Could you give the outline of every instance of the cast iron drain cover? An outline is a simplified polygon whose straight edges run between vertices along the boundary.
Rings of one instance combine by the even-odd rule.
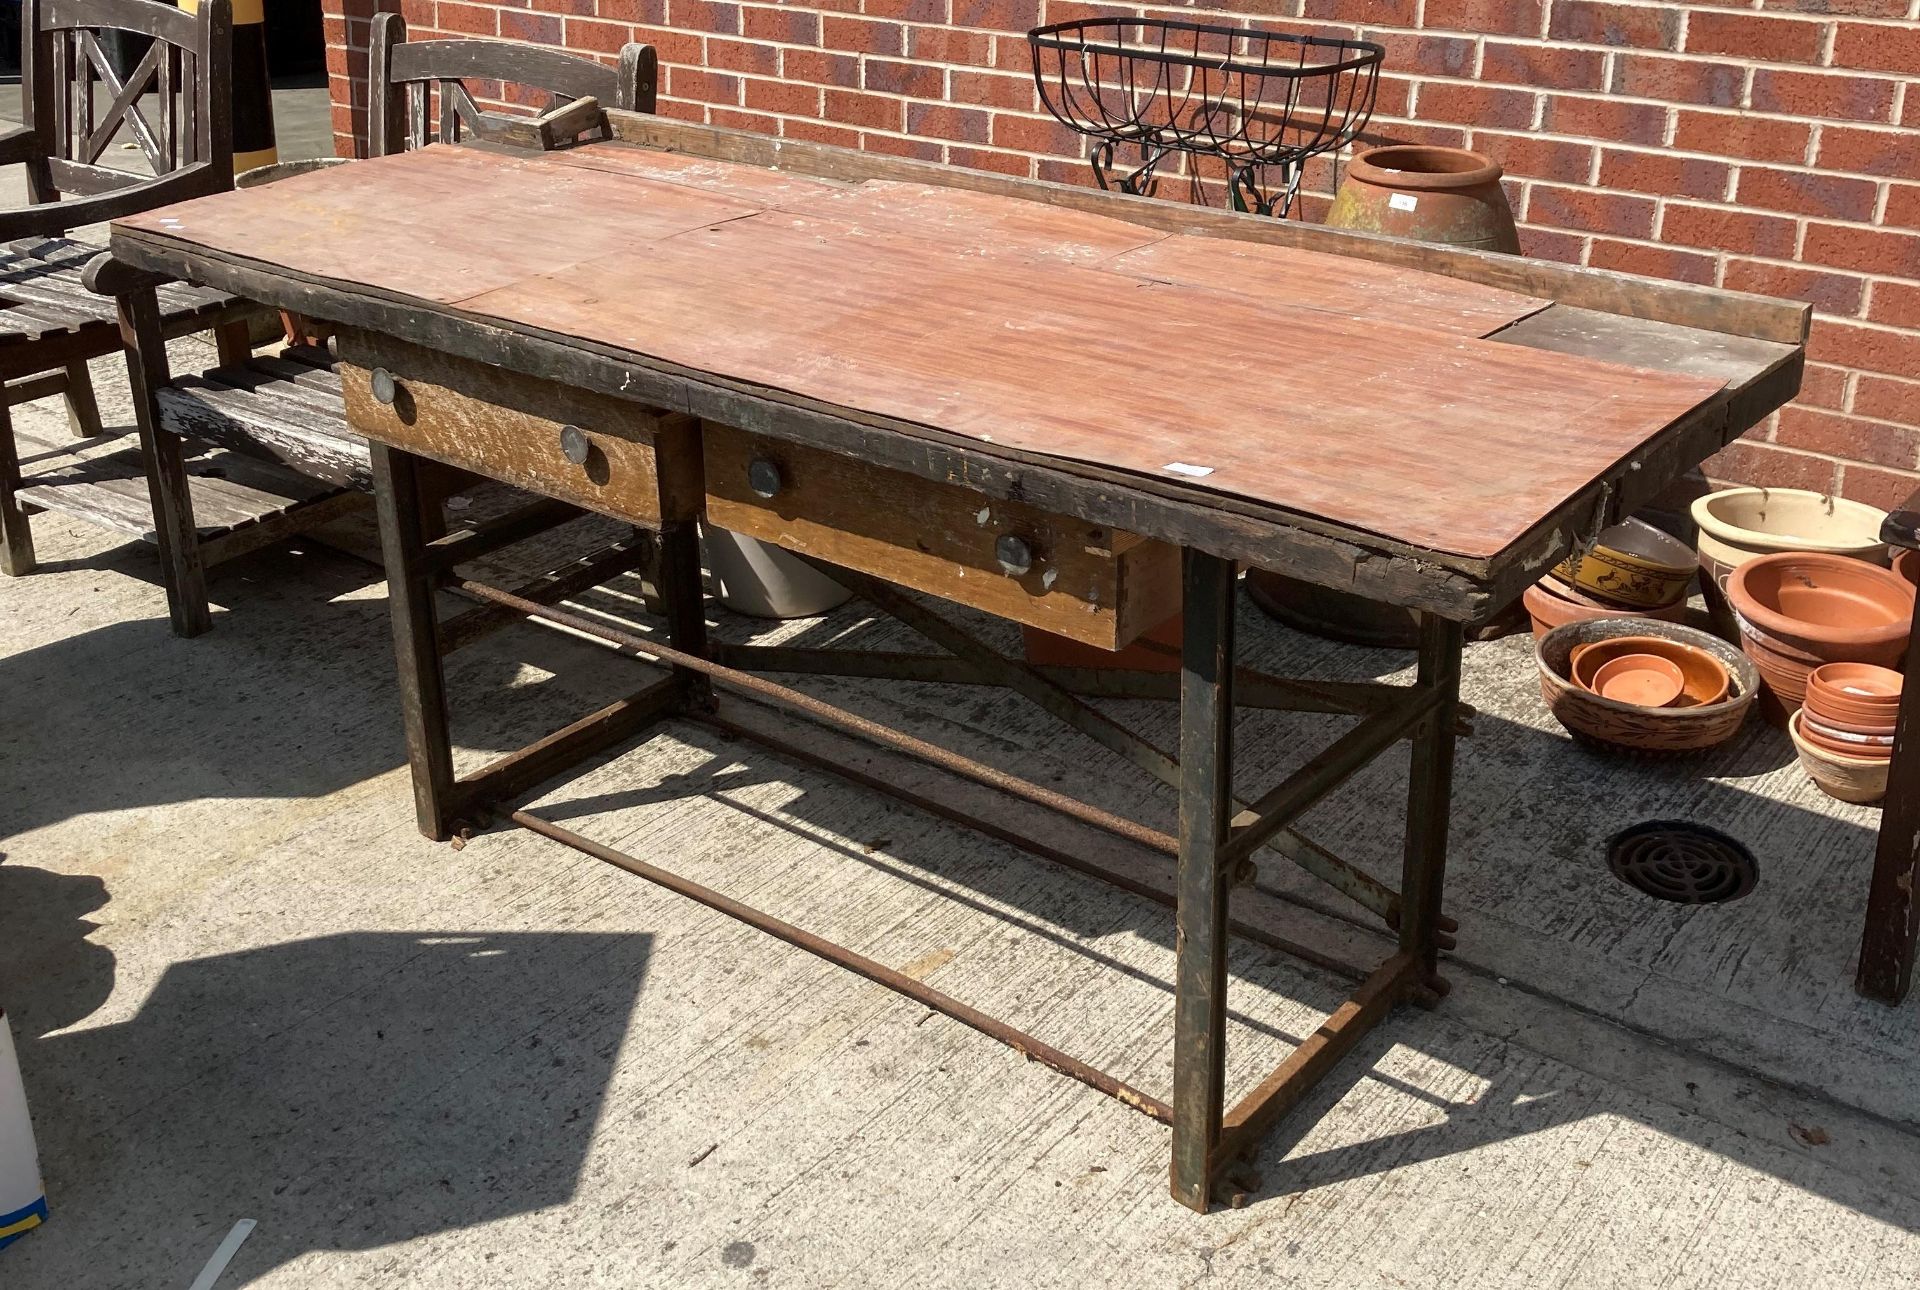
[[[1609,869],[1626,883],[1655,898],[1683,904],[1708,904],[1732,901],[1751,893],[1758,880],[1758,865],[1749,849],[1737,840],[1714,829],[1690,822],[1656,820],[1634,825],[1614,835],[1608,843]]]

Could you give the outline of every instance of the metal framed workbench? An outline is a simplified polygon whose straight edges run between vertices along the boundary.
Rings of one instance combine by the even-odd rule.
[[[349,418],[371,441],[418,822],[428,837],[451,840],[498,815],[735,917],[912,997],[1172,1126],[1172,1195],[1194,1209],[1244,1196],[1263,1134],[1399,1002],[1437,1003],[1452,925],[1441,913],[1463,626],[1501,608],[1583,536],[1629,512],[1796,392],[1808,313],[1803,307],[1700,288],[1371,238],[614,112],[614,142],[533,159],[446,147],[322,173],[116,225],[112,254],[130,269],[208,284],[337,325]],[[818,765],[828,757],[729,714],[733,693],[766,700],[1161,853],[1172,867],[1177,960],[1171,1096],[1136,1088],[888,967],[511,804],[530,789],[672,717],[706,722]],[[1129,405],[1148,424],[1102,439],[1114,369],[1097,349],[1064,375],[1058,354],[999,349],[998,395],[971,385],[983,353],[961,353],[945,401],[1033,400],[992,423],[923,410],[929,347],[877,345],[836,365],[795,359],[765,283],[736,280],[738,264],[762,253],[829,323],[815,343],[846,346],[876,307],[845,280],[885,274],[911,294],[915,261],[892,258],[902,245],[994,306],[944,315],[956,349],[1146,288],[1173,319],[1161,350],[1221,311],[1347,340],[1324,387],[1431,352],[1463,390],[1422,428],[1438,458],[1481,459],[1481,489],[1429,497],[1405,449],[1345,482],[1261,466],[1366,455],[1365,426],[1293,423],[1276,403],[1241,457],[1183,471],[1139,466],[1198,443],[1180,418],[1246,419],[1243,391]],[[1267,849],[1301,865],[1397,931],[1397,950],[1379,965],[1349,965],[1359,988],[1288,1057],[1230,1106],[1223,1070],[1230,899]],[[664,678],[467,777],[454,776],[435,591],[443,588],[613,644],[668,669]],[[1153,829],[834,707],[770,677],[804,672],[1001,685],[1179,792],[1178,832]],[[421,526],[421,462],[451,463],[653,532],[665,636],[622,628],[461,574],[460,565],[528,531],[516,518],[430,540]],[[695,525],[703,513],[825,560],[863,596],[946,651],[911,657],[716,644],[708,639]],[[1419,663],[1412,686],[1281,680],[1238,667],[1233,615],[1239,564],[1255,563],[1421,613]],[[1377,756],[1405,740],[1413,746],[1398,891],[1292,831],[1297,817]],[[1114,647],[1173,607],[1184,613],[1177,675],[1036,668],[1002,657],[901,586]],[[515,242],[512,282],[474,283],[479,255],[450,231],[405,223],[409,183],[455,211],[506,182],[545,195],[552,239],[602,239],[594,254]],[[1233,710],[1247,704],[1352,715],[1354,727],[1250,803],[1233,797]],[[1396,284],[1431,310],[1423,324],[1343,314],[1339,303],[1283,313],[1232,289],[1235,274],[1307,274],[1343,301],[1353,283]],[[1096,856],[1065,855],[979,815],[838,765],[850,778],[1094,876],[1130,885]],[[1179,748],[1159,749],[1085,701],[1114,693],[1180,703]],[[1154,263],[1130,276],[1059,260],[1049,240],[1105,237],[1131,227]],[[1522,298],[1507,316],[1437,340],[1444,280]],[[621,222],[669,221],[686,192],[758,204],[746,212],[702,213],[622,255]],[[1028,239],[1029,258],[1001,274],[975,241],[947,256],[947,230],[981,223]],[[1584,421],[1540,426],[1529,415],[1575,386],[1593,391]],[[1472,377],[1536,383],[1498,425]],[[366,240],[320,245],[359,207],[368,206]],[[859,254],[822,262],[824,242]],[[782,207],[796,188],[819,207]]]

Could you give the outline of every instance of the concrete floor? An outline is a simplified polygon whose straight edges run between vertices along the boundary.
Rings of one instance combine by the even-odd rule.
[[[1783,737],[1758,725],[1698,763],[1621,763],[1572,746],[1540,704],[1524,639],[1472,648],[1465,687],[1482,714],[1461,752],[1449,909],[1463,924],[1452,995],[1438,1012],[1402,1011],[1267,1144],[1255,1203],[1201,1219],[1166,1198],[1167,1131],[953,1022],[700,907],[522,831],[494,831],[458,851],[422,841],[411,823],[381,584],[369,568],[317,545],[262,553],[215,573],[216,631],[191,643],[169,635],[151,551],[51,516],[34,524],[44,569],[0,586],[0,991],[21,1049],[54,1217],[0,1257],[5,1290],[187,1284],[237,1218],[260,1221],[221,1286],[1138,1286],[1903,1286],[1920,1279],[1920,1001],[1886,1010],[1849,990],[1875,812],[1825,800],[1799,775]],[[1164,1096],[1170,1079],[1171,931],[1165,911],[771,755],[678,724],[538,796],[538,811],[871,954]],[[819,681],[814,691],[1164,827],[1172,797],[1013,700],[987,691]],[[463,760],[478,761],[634,688],[639,665],[565,636],[526,627],[459,654],[453,673]],[[1760,888],[1732,905],[1687,910],[1639,896],[1606,873],[1602,841],[1625,822],[1695,818],[1743,837],[1761,857]],[[1244,1090],[1339,1000],[1342,981],[1245,945],[1234,957],[1232,1085]],[[1308,817],[1308,833],[1386,875],[1393,865],[1405,760],[1386,759]],[[1287,674],[1395,677],[1407,659],[1298,637],[1249,612],[1242,623],[1253,663]],[[1241,720],[1247,790],[1258,791],[1341,726],[1331,719],[1250,712]],[[1386,943],[1273,860],[1261,882],[1331,911],[1282,906],[1295,939],[1363,958]],[[914,648],[912,637],[853,608],[789,630],[796,639]],[[127,421],[123,387],[111,362],[97,368],[110,420]],[[585,603],[630,617],[636,588],[622,582]],[[1167,711],[1115,704],[1117,714],[1164,737]],[[58,406],[27,405],[22,422],[56,430]]]
[[[1471,649],[1467,691],[1483,711],[1462,751],[1450,909],[1464,924],[1454,995],[1438,1013],[1404,1012],[1271,1140],[1255,1204],[1200,1219],[1165,1197],[1166,1131],[953,1023],[729,920],[523,832],[492,832],[458,852],[418,838],[407,801],[381,585],[370,569],[321,548],[267,552],[216,574],[217,630],[192,643],[169,636],[150,550],[42,516],[42,572],[0,584],[0,968],[39,1130],[54,1220],[0,1257],[6,1287],[141,1286],[189,1280],[236,1218],[260,1220],[223,1285],[640,1285],[1325,1285],[1900,1285],[1920,1274],[1914,1002],[1894,1011],[1854,1001],[1847,984],[1874,812],[1827,802],[1801,780],[1777,734],[1757,726],[1706,763],[1634,766],[1574,749],[1542,710],[1522,641]],[[1165,1096],[1169,1075],[1171,931],[1163,911],[772,756],[679,725],[539,797],[538,810],[911,971]],[[1171,798],[1011,701],[980,690],[819,683],[817,691],[1165,825]],[[476,760],[632,688],[638,664],[530,627],[461,654],[455,672],[464,758]],[[1628,820],[1675,814],[1721,824],[1756,846],[1764,881],[1745,901],[1696,911],[1656,904],[1606,875],[1597,840]],[[1339,980],[1245,946],[1235,959],[1233,1081],[1244,1089],[1333,1006]],[[1389,761],[1309,818],[1311,834],[1386,871],[1405,766]],[[1243,627],[1261,665],[1324,675],[1393,675],[1405,659],[1299,638],[1249,613]],[[1249,787],[1292,765],[1332,719],[1248,715]],[[1384,942],[1342,919],[1291,910],[1293,936],[1362,956]],[[909,637],[850,608],[796,635],[911,647]],[[634,588],[618,585],[589,604],[631,614]],[[1167,714],[1139,705],[1123,714],[1153,730]],[[1277,862],[1262,881],[1298,886]]]

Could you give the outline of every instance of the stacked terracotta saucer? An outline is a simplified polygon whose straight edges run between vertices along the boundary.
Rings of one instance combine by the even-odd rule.
[[[1817,667],[1808,674],[1803,707],[1794,714],[1789,728],[1804,768],[1820,787],[1834,797],[1853,802],[1875,802],[1885,793],[1903,684],[1902,674],[1885,667],[1857,662],[1837,662]]]

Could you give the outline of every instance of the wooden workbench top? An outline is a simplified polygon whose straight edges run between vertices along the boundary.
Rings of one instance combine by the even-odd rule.
[[[326,318],[328,292],[417,306],[422,311],[657,361],[691,373],[1025,459],[1043,459],[1246,511],[1249,502],[1450,562],[1492,562],[1663,430],[1729,385],[1712,365],[1663,372],[1486,336],[1551,316],[1547,299],[1387,263],[1181,231],[999,194],[874,178],[850,181],[607,143],[540,156],[441,145],[190,202],[115,224],[116,248],[151,246],[304,284],[302,306]]]

